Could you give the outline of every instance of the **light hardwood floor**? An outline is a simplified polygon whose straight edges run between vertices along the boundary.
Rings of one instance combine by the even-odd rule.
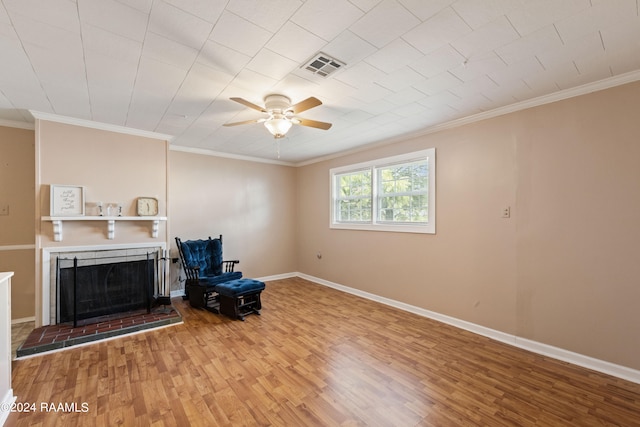
[[[249,315],[244,323],[192,308],[178,298],[173,302],[184,317],[184,324],[14,362],[13,387],[19,403],[36,403],[36,412],[11,414],[7,426],[217,426],[265,425],[282,426],[454,426],[603,425],[640,426],[640,385],[546,358],[437,322],[296,278],[266,283],[261,316]],[[65,413],[41,411],[41,402],[76,404],[78,412]]]

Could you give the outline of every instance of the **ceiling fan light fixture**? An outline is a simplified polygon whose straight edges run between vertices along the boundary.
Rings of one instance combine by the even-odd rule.
[[[265,96],[264,100],[265,106],[263,107],[255,104],[242,98],[235,97],[229,98],[233,101],[255,110],[265,113],[269,116],[264,118],[229,123],[225,123],[224,126],[234,126],[255,123],[263,123],[267,129],[276,139],[283,138],[294,124],[318,129],[327,130],[331,128],[333,124],[329,123],[307,119],[297,116],[297,114],[318,106],[323,104],[320,100],[314,97],[309,97],[295,104],[292,104],[290,98],[283,95],[275,94]]]
[[[276,139],[283,138],[292,126],[292,122],[281,114],[275,114],[263,123],[269,131]]]

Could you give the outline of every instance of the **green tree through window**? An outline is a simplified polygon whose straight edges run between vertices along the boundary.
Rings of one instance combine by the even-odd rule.
[[[336,181],[338,187],[336,191],[339,195],[336,200],[337,206],[338,220],[342,222],[369,222],[371,219],[372,206],[371,199],[371,189],[372,183],[370,170],[365,170],[356,172],[339,175]]]
[[[414,152],[362,163],[334,168],[330,172],[332,185],[331,192],[331,228],[424,233],[435,233],[435,148]]]
[[[428,222],[428,199],[427,195],[428,181],[428,165],[427,160],[390,166],[377,169],[378,175],[378,191],[379,221],[385,222],[424,223]]]

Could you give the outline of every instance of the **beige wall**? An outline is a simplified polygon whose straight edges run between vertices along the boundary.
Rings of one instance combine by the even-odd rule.
[[[223,236],[223,254],[225,259],[240,259],[240,264],[236,267],[246,277],[260,277],[296,271],[295,236],[296,224],[295,183],[295,169],[291,167],[209,156],[176,151],[170,151],[170,199],[172,256],[178,257],[174,237],[179,237],[184,240]],[[177,282],[179,272],[174,264],[172,271],[172,290],[182,288],[183,284]]]
[[[0,206],[9,206],[9,215],[0,215],[0,271],[15,271],[12,281],[12,306],[11,310],[13,319],[22,319],[34,316],[35,281],[34,263],[35,255],[34,245],[35,235],[34,228],[35,218],[34,175],[34,134],[33,130],[28,130],[5,127],[0,127]]]
[[[136,197],[151,196],[159,199],[159,216],[167,216],[167,159],[168,143],[163,140],[42,120],[36,122],[37,181],[36,186],[38,205],[36,215],[49,216],[49,197],[50,185],[55,184],[85,186],[88,215],[96,215],[95,202],[123,204],[123,216],[136,216]],[[152,243],[167,241],[166,222],[161,223],[158,237],[152,239],[149,226],[145,223],[120,221],[116,224],[115,239],[107,241],[106,222],[64,222],[63,227],[63,242],[53,242],[53,228],[51,222],[44,221],[39,224],[41,228],[38,236],[41,247],[83,245],[87,244]]]
[[[505,332],[640,370],[640,285],[640,251],[637,243],[640,239],[640,177],[638,136],[640,132],[640,82],[516,113],[307,166],[298,169],[298,270],[307,274]],[[329,168],[430,147],[437,148],[437,234],[431,235],[341,230],[329,230]],[[512,218],[501,218],[501,209],[510,205]]]
[[[637,305],[640,301],[640,227],[637,222],[640,217],[640,146],[638,138],[640,134],[640,83],[635,83],[529,111],[520,115],[528,123],[518,145],[517,159],[518,175],[517,257],[518,279],[518,332],[522,336],[634,368],[640,368],[640,312]]]

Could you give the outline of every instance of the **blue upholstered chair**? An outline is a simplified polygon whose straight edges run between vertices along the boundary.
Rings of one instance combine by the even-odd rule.
[[[176,242],[186,279],[185,284],[185,299],[189,299],[191,306],[198,308],[204,308],[217,313],[219,304],[217,300],[216,285],[222,283],[242,278],[242,273],[234,269],[239,260],[223,260],[222,241],[222,234],[217,238],[213,239],[209,237],[208,239],[190,240],[183,241],[176,236]]]

